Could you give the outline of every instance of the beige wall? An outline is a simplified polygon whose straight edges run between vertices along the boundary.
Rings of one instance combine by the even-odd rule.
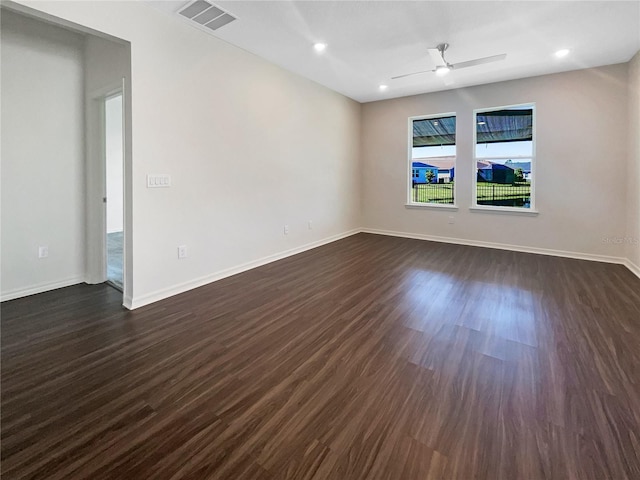
[[[624,257],[624,245],[602,239],[625,236],[626,214],[627,129],[624,120],[627,116],[627,64],[557,74],[364,104],[362,110],[363,224],[365,228],[429,236],[445,237],[469,242],[501,243],[520,247],[616,257]],[[473,213],[469,210],[472,200],[472,111],[478,108],[518,104],[535,102],[537,119],[536,204],[539,216],[523,216],[493,213]],[[459,210],[455,212],[431,209],[406,208],[407,188],[408,117],[456,111],[458,124],[456,179]],[[454,217],[454,224],[447,223],[450,216]]]
[[[640,275],[640,51],[633,58],[629,65],[629,159],[627,211],[627,258],[634,264],[636,272]]]
[[[20,2],[34,9],[131,42],[132,120],[133,287],[130,304],[140,305],[207,282],[237,268],[348,233],[360,226],[359,164],[360,104],[282,69],[139,2]],[[166,173],[172,176],[171,189],[146,189],[145,176],[149,173]],[[177,256],[178,245],[188,246],[189,257],[180,261]],[[282,234],[285,223],[290,227],[289,235]]]
[[[1,34],[2,156],[1,213],[1,284],[2,300],[81,282],[84,278],[84,225],[83,46],[82,37],[62,29],[3,11]],[[48,246],[48,258],[38,258],[39,246]]]

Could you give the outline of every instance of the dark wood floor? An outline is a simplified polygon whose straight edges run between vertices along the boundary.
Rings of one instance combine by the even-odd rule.
[[[120,293],[107,286],[76,286],[2,304],[2,479],[100,479],[422,479],[640,479],[640,280],[621,266],[511,252],[360,234],[131,312],[119,308]]]

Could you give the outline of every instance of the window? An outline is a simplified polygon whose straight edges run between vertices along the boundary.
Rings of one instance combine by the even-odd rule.
[[[454,183],[456,152],[456,117],[454,113],[430,116],[413,117],[409,119],[410,136],[409,141],[409,162],[410,182],[408,186],[408,203],[415,205],[453,205],[455,198],[455,181]]]
[[[503,209],[534,209],[534,174],[535,152],[534,126],[535,122],[533,104],[495,108],[474,111],[475,131],[475,170],[474,179],[476,206]]]

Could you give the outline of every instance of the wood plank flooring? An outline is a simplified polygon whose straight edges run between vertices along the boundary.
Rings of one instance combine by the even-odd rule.
[[[75,286],[2,304],[2,479],[294,479],[298,480],[555,479],[640,479],[640,280],[623,266],[405,239],[362,234],[255,269],[132,312],[120,308],[120,293],[107,286]]]

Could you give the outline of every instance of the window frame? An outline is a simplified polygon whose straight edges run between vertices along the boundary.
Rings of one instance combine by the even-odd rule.
[[[406,191],[406,207],[432,208],[441,209],[457,210],[457,182],[453,181],[453,203],[449,204],[433,203],[414,202],[412,198],[413,176],[413,122],[417,120],[427,120],[448,117],[455,117],[456,126],[455,133],[456,144],[455,142],[456,152],[454,166],[457,176],[458,142],[458,116],[456,112],[446,112],[444,113],[421,115],[408,117],[408,135],[407,144],[408,148],[407,161],[407,165],[405,169],[405,174],[407,178]]]
[[[473,137],[472,145],[473,151],[472,160],[472,205],[469,210],[481,211],[537,215],[536,202],[536,196],[537,178],[536,173],[537,121],[536,102],[525,102],[522,103],[474,109],[472,113],[472,125]],[[477,114],[514,108],[531,108],[532,112],[532,147],[531,156],[503,156],[477,157]],[[483,159],[490,160],[527,159],[531,159],[531,199],[529,208],[500,206],[492,205],[481,205],[477,203],[477,162]]]

